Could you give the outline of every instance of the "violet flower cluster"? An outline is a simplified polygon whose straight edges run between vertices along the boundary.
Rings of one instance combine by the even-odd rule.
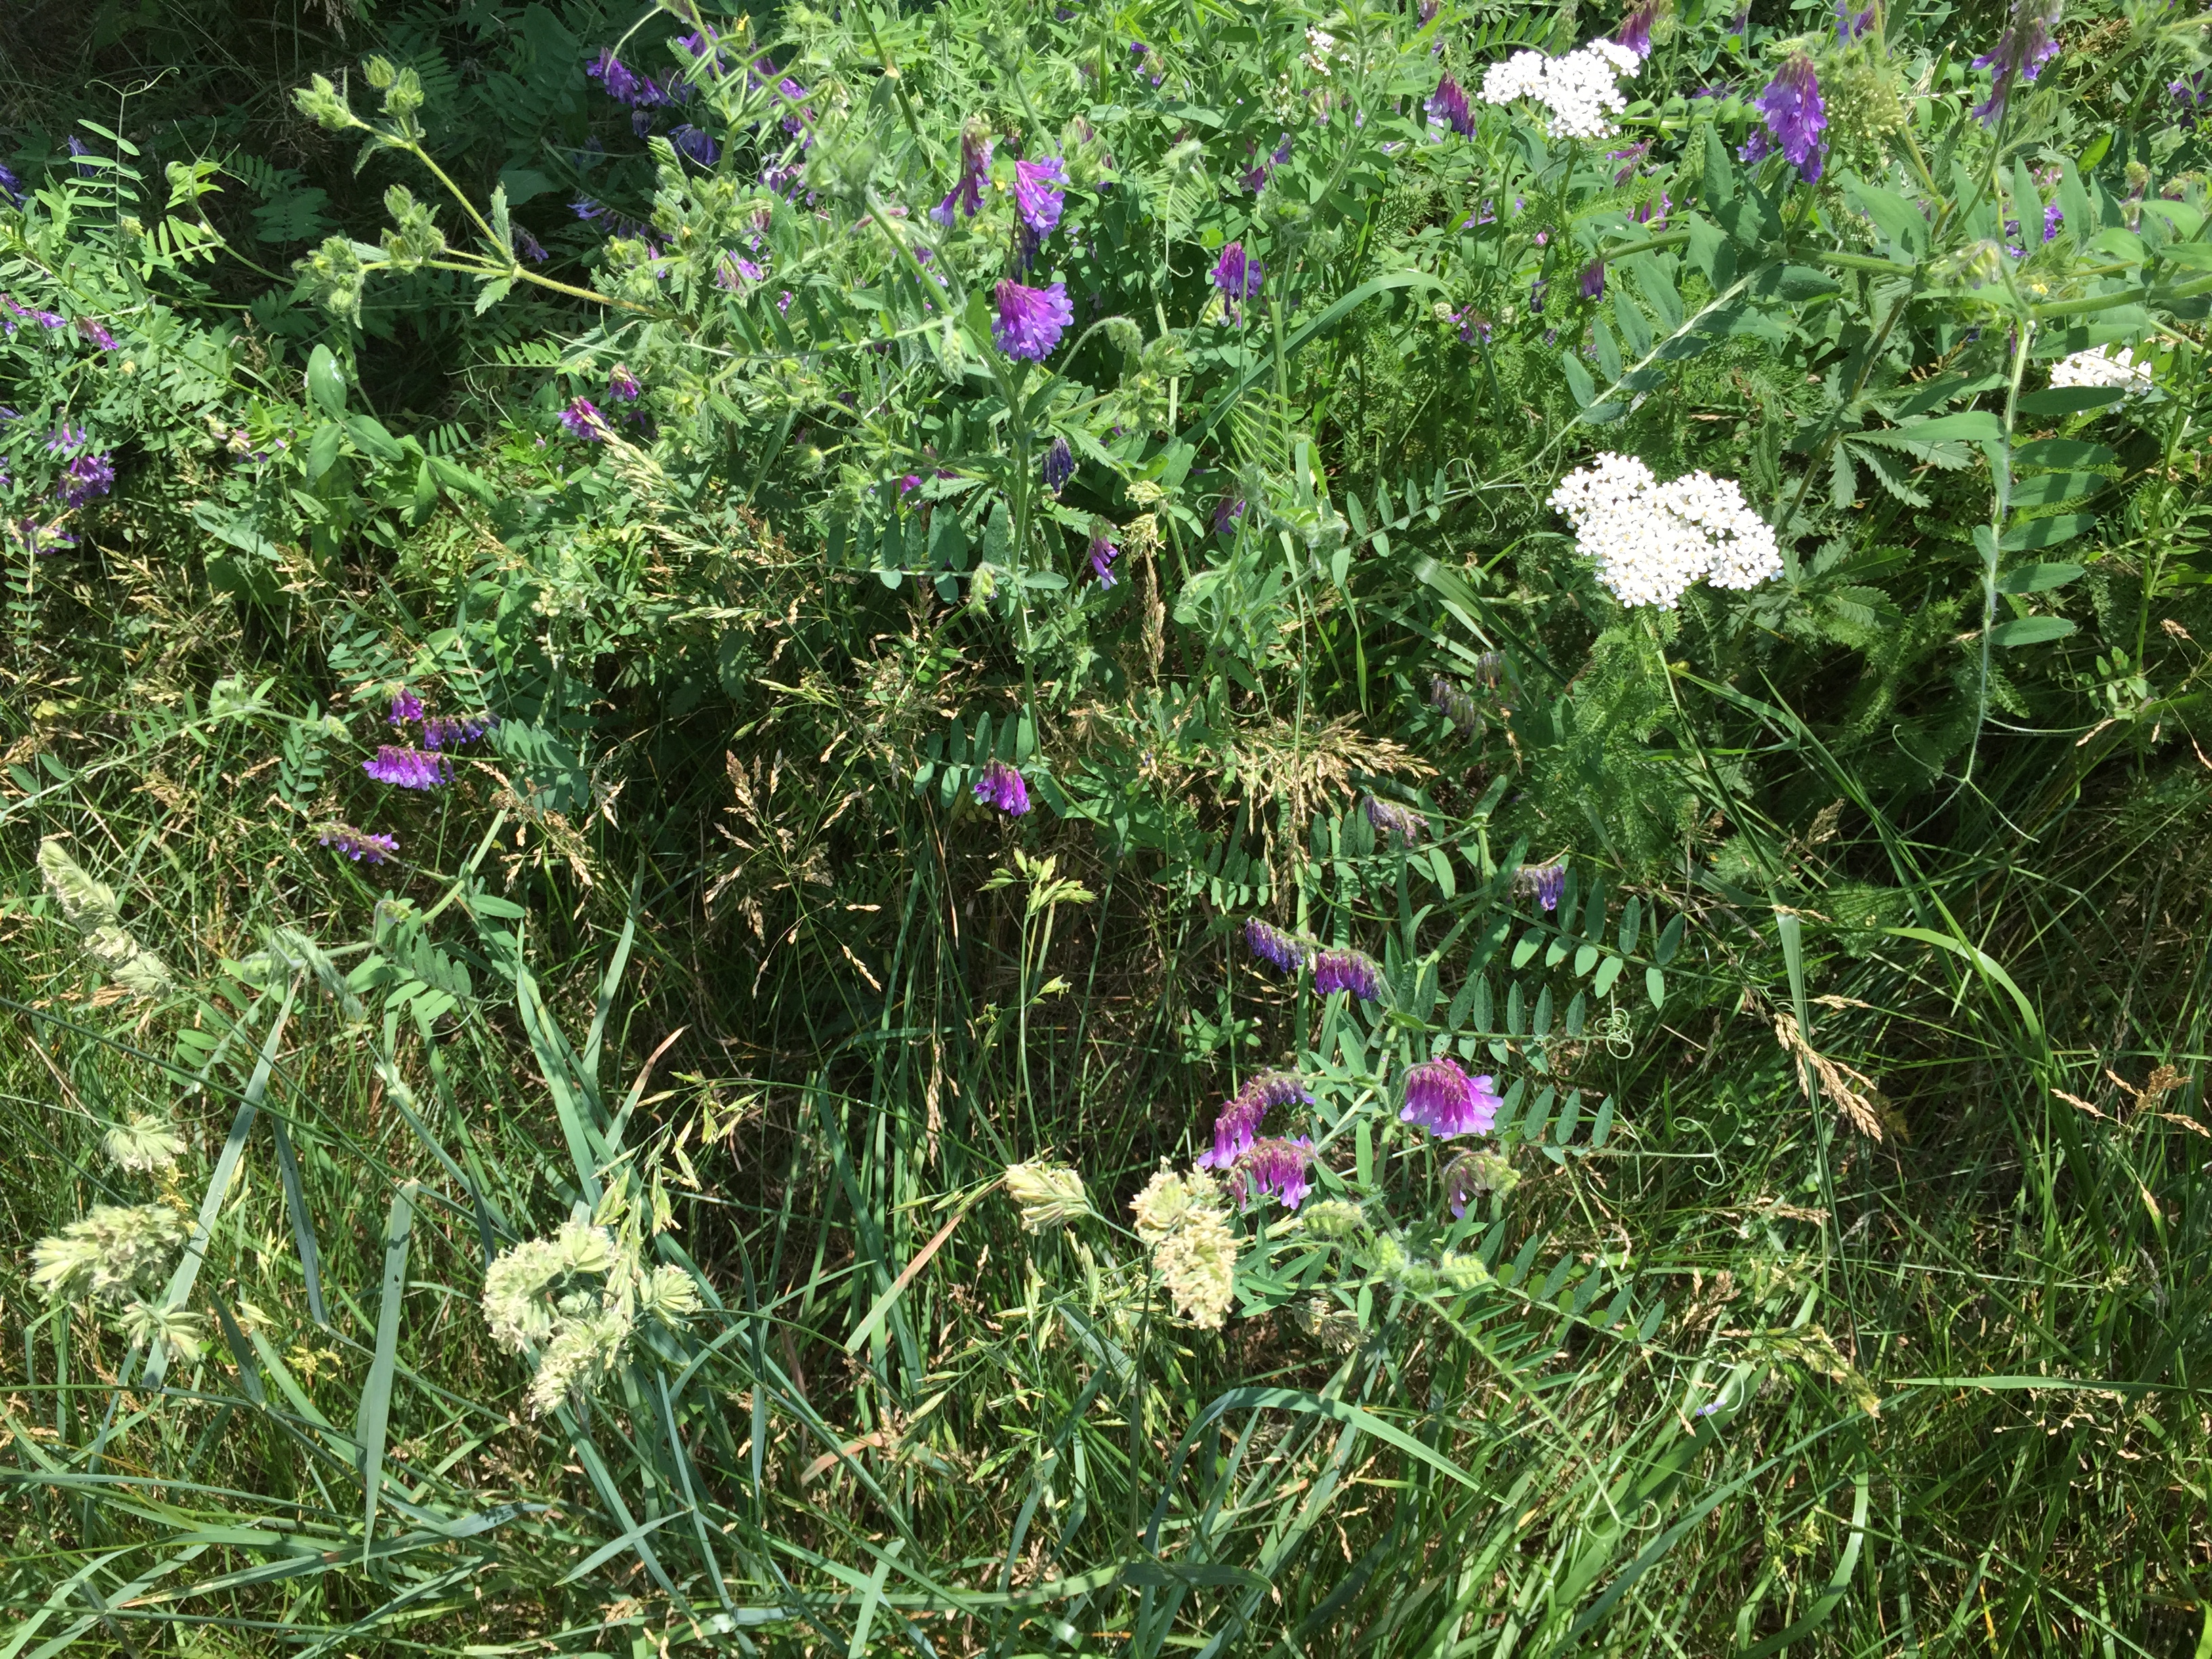
[[[1232,1200],[1241,1209],[1260,1196],[1273,1196],[1288,1209],[1296,1212],[1311,1188],[1312,1140],[1303,1136],[1294,1139],[1269,1138],[1257,1140],[1230,1171],[1229,1188]]]
[[[1025,781],[1018,770],[995,757],[986,763],[973,788],[975,799],[1012,817],[1019,817],[1030,812],[1030,804]]]
[[[1540,866],[1524,866],[1517,872],[1514,884],[1516,891],[1534,897],[1542,909],[1547,913],[1557,911],[1563,893],[1566,868],[1565,860]]]
[[[604,415],[590,400],[580,395],[574,398],[558,416],[560,422],[573,436],[587,441],[604,442],[610,434],[611,429]]]
[[[1295,1073],[1269,1071],[1255,1075],[1225,1103],[1217,1116],[1212,1148],[1194,1160],[1200,1169],[1227,1170],[1254,1145],[1267,1112],[1276,1107],[1297,1103],[1313,1104],[1313,1096]]]
[[[982,185],[988,177],[994,144],[979,124],[971,120],[963,129],[961,142],[962,167],[951,191],[931,212],[931,217],[941,227],[951,228],[957,214],[973,219],[981,210]]]
[[[2055,32],[2060,19],[2063,0],[2014,0],[2006,26],[1992,49],[1972,60],[1973,69],[1990,69],[1992,76],[1990,95],[1972,112],[1986,125],[1993,125],[2002,116],[2014,87],[2032,84],[2060,48]]]
[[[1761,113],[1762,124],[1739,152],[1744,161],[1753,163],[1778,150],[1808,183],[1819,181],[1827,148],[1823,134],[1828,124],[1824,100],[1811,59],[1800,52],[1787,60],[1753,102]]]
[[[1378,1000],[1381,990],[1381,969],[1373,958],[1354,949],[1324,949],[1313,957],[1315,991],[1324,996],[1342,990],[1364,1001]]]
[[[1041,465],[1042,481],[1046,490],[1056,497],[1073,476],[1077,467],[1071,447],[1065,437],[1055,437],[1043,456]]]
[[[1066,173],[1062,160],[1054,157],[1036,161],[1018,161],[1015,164],[1015,196],[1018,213],[1024,225],[1039,239],[1050,234],[1059,223],[1064,209]]]
[[[1503,1102],[1492,1075],[1469,1076],[1453,1058],[1444,1056],[1415,1065],[1407,1073],[1401,1121],[1418,1125],[1440,1139],[1491,1133]]]
[[[1211,276],[1212,283],[1224,295],[1230,320],[1236,320],[1238,303],[1260,293],[1264,280],[1264,268],[1257,258],[1249,258],[1241,240],[1231,240],[1223,248]]]
[[[1094,526],[1088,549],[1090,562],[1097,581],[1102,589],[1110,589],[1118,583],[1113,566],[1119,550],[1112,537],[1111,527],[1099,520]]]
[[[1244,929],[1248,945],[1254,955],[1285,974],[1295,973],[1309,958],[1310,949],[1299,939],[1255,917],[1249,920]]]
[[[392,835],[363,831],[344,824],[333,824],[327,827],[319,837],[320,845],[331,848],[354,861],[375,865],[397,854],[398,843]]]
[[[1424,816],[1408,808],[1379,799],[1370,794],[1365,801],[1365,812],[1380,841],[1387,846],[1394,837],[1407,847],[1413,845],[1428,829],[1428,823]]]
[[[1445,128],[1462,137],[1472,136],[1477,124],[1465,92],[1448,72],[1441,77],[1437,87],[1425,105],[1431,138],[1441,141]]]
[[[374,780],[397,787],[430,792],[452,780],[451,763],[442,756],[404,746],[382,744],[374,757],[363,763],[363,771]]]
[[[1007,277],[998,282],[996,294],[998,314],[993,325],[993,337],[1000,349],[1016,360],[1041,361],[1055,350],[1066,329],[1072,325],[1074,314],[1063,283],[1055,282],[1041,288],[1025,286]]]

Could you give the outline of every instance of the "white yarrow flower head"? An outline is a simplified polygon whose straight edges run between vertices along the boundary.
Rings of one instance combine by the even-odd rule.
[[[1639,459],[1606,453],[1563,479],[1549,500],[1577,528],[1577,550],[1596,562],[1598,580],[1625,605],[1674,608],[1690,585],[1703,577],[1727,588],[1750,589],[1781,573],[1782,562],[1773,531],[1747,506],[1739,484],[1698,471],[1662,484]]]
[[[1522,100],[1546,106],[1548,129],[1553,137],[1600,140],[1613,137],[1617,131],[1612,118],[1626,110],[1628,100],[1617,83],[1622,76],[1634,77],[1643,64],[1638,54],[1611,39],[1600,39],[1555,59],[1529,49],[1486,69],[1480,96],[1487,104],[1504,105]]]
[[[2151,363],[2147,360],[2137,362],[2129,348],[2120,348],[2117,352],[2109,345],[2071,354],[2054,365],[2050,376],[2051,387],[2123,387],[2133,394],[2148,392],[2153,385]]]

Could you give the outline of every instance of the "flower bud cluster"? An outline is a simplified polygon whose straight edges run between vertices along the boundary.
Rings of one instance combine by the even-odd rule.
[[[1617,131],[1611,118],[1626,110],[1627,100],[1617,83],[1621,76],[1635,76],[1643,61],[1635,52],[1611,40],[1600,39],[1562,57],[1550,58],[1534,51],[1522,51],[1486,69],[1480,96],[1488,105],[1504,105],[1521,99],[1546,106],[1549,129],[1553,137],[1595,140],[1609,138]]]
[[[1720,586],[1747,590],[1781,573],[1782,562],[1773,531],[1747,505],[1739,484],[1698,471],[1662,485],[1639,459],[1606,453],[1563,479],[1549,501],[1576,526],[1577,550],[1596,561],[1599,580],[1625,605],[1674,608],[1690,583],[1706,577]]]

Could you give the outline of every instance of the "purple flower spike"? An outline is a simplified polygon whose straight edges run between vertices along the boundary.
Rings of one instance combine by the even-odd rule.
[[[1754,102],[1776,147],[1808,183],[1817,182],[1820,175],[1826,146],[1821,136],[1827,125],[1824,102],[1811,59],[1801,53],[1788,59]]]
[[[0,164],[0,197],[4,197],[10,206],[20,208],[23,200],[21,179],[3,164]]]
[[[1875,13],[1872,5],[1855,13],[1851,9],[1848,0],[1837,0],[1836,18],[1838,44],[1847,46],[1867,33],[1872,27]]]
[[[388,857],[396,855],[398,846],[397,838],[388,834],[366,832],[342,824],[333,824],[319,836],[319,844],[332,848],[354,861],[380,865]]]
[[[617,364],[610,374],[608,393],[611,400],[635,401],[641,394],[641,386],[625,365]]]
[[[1024,816],[1031,809],[1024,780],[1018,770],[996,758],[988,762],[974,787],[975,799],[1012,817]]]
[[[2060,19],[2062,0],[2014,0],[2007,24],[1992,50],[1973,59],[1972,67],[1991,70],[1992,82],[1990,97],[1972,112],[1985,125],[1994,125],[2003,112],[2014,86],[2032,84],[2059,48],[2054,32]]]
[[[1616,40],[1617,43],[1639,58],[1648,58],[1650,52],[1652,30],[1659,15],[1662,0],[1643,0],[1625,16]]]
[[[1089,544],[1090,562],[1101,588],[1111,589],[1118,580],[1112,568],[1118,550],[1109,526],[1100,524],[1095,526]]]
[[[1425,107],[1430,125],[1439,137],[1444,127],[1462,137],[1472,136],[1475,129],[1475,119],[1464,91],[1448,73],[1441,78],[1435,92],[1427,101]]]
[[[1602,259],[1593,259],[1583,270],[1580,276],[1579,289],[1583,298],[1593,300],[1601,297],[1605,289],[1605,266]]]
[[[475,741],[498,724],[496,718],[487,714],[460,716],[437,716],[423,720],[423,747],[431,750],[449,750]]]
[[[1251,1147],[1267,1112],[1276,1107],[1297,1103],[1313,1104],[1313,1096],[1294,1073],[1271,1071],[1255,1075],[1224,1105],[1216,1121],[1212,1147],[1195,1159],[1198,1167],[1218,1170],[1228,1169]]]
[[[1413,845],[1429,827],[1425,817],[1410,809],[1379,799],[1370,795],[1365,802],[1365,815],[1385,846],[1395,837],[1408,847]]]
[[[1324,997],[1341,989],[1364,1002],[1379,1000],[1382,974],[1378,964],[1370,957],[1358,951],[1330,949],[1318,951],[1314,957],[1315,989]]]
[[[1249,258],[1241,240],[1229,242],[1222,250],[1212,275],[1212,284],[1220,290],[1233,307],[1236,302],[1258,294],[1263,283],[1263,267],[1257,258]]]
[[[1023,222],[1039,238],[1050,234],[1057,226],[1063,212],[1066,175],[1063,161],[1055,157],[1036,161],[1018,161],[1015,164],[1015,195],[1018,212]]]
[[[96,320],[88,318],[78,318],[76,326],[81,336],[100,349],[112,351],[118,349],[118,343],[109,331]]]
[[[1488,1133],[1503,1103],[1492,1075],[1469,1077],[1455,1060],[1445,1056],[1413,1066],[1407,1073],[1405,1097],[1400,1120],[1415,1124],[1440,1138]]]
[[[1056,437],[1042,459],[1041,471],[1044,488],[1056,497],[1075,473],[1076,465],[1071,447],[1064,437]]]
[[[961,143],[962,167],[952,188],[930,215],[941,227],[951,228],[957,214],[973,218],[981,211],[982,186],[987,178],[994,145],[979,122],[972,119],[963,129]]]
[[[1295,973],[1308,957],[1309,950],[1297,938],[1257,918],[1249,920],[1245,929],[1247,944],[1253,954],[1285,974]]]
[[[1312,1159],[1311,1139],[1299,1136],[1296,1140],[1275,1138],[1255,1140],[1232,1171],[1230,1184],[1232,1199],[1242,1207],[1258,1196],[1274,1196],[1288,1209],[1296,1211],[1310,1189],[1310,1170]]]
[[[605,48],[586,67],[588,77],[599,81],[609,97],[635,110],[648,108],[664,101],[664,94],[650,78],[635,74],[621,63],[611,48]]]
[[[376,756],[363,763],[363,770],[375,781],[401,788],[426,791],[435,789],[452,780],[451,763],[438,755],[402,746],[386,744],[380,745]]]
[[[687,123],[673,127],[669,135],[671,144],[682,155],[702,168],[712,168],[720,158],[720,144],[708,134],[695,125]]]
[[[392,699],[386,722],[396,728],[423,719],[424,706],[419,697],[410,690],[402,688]]]
[[[604,416],[589,400],[579,396],[559,416],[560,423],[574,436],[589,441],[605,441],[610,432]]]
[[[1556,911],[1563,893],[1566,866],[1563,860],[1543,866],[1524,866],[1518,871],[1515,884],[1516,890],[1536,899],[1540,908],[1547,913]]]
[[[115,475],[110,455],[105,452],[81,456],[68,464],[60,490],[64,505],[70,509],[80,508],[93,500],[106,495],[112,488]]]
[[[1009,279],[1000,279],[996,289],[998,315],[993,325],[994,338],[1000,349],[1017,360],[1041,361],[1057,348],[1063,332],[1073,323],[1073,308],[1063,283],[1056,282],[1042,288],[1028,287]]]

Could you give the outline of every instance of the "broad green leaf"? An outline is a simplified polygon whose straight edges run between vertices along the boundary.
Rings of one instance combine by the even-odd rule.
[[[1999,544],[2004,551],[2029,550],[2063,544],[2083,534],[2097,522],[2097,514],[2073,514],[2034,520],[2008,531]]]
[[[2012,648],[2045,642],[2065,637],[2077,631],[2077,624],[2063,617],[2037,616],[2002,622],[1990,630],[1990,643],[1997,648]]]
[[[344,377],[335,356],[326,345],[318,344],[311,353],[305,375],[306,388],[312,401],[331,416],[342,416],[346,411],[347,395]]]
[[[2124,387],[2072,386],[2050,389],[2021,394],[2017,404],[2019,410],[2025,414],[2063,416],[2104,408],[2122,400],[2127,394]]]
[[[2082,566],[2064,562],[2037,562],[2017,568],[2003,575],[1997,583],[1998,592],[2012,595],[2021,595],[2052,590],[2071,582],[2084,574]]]

